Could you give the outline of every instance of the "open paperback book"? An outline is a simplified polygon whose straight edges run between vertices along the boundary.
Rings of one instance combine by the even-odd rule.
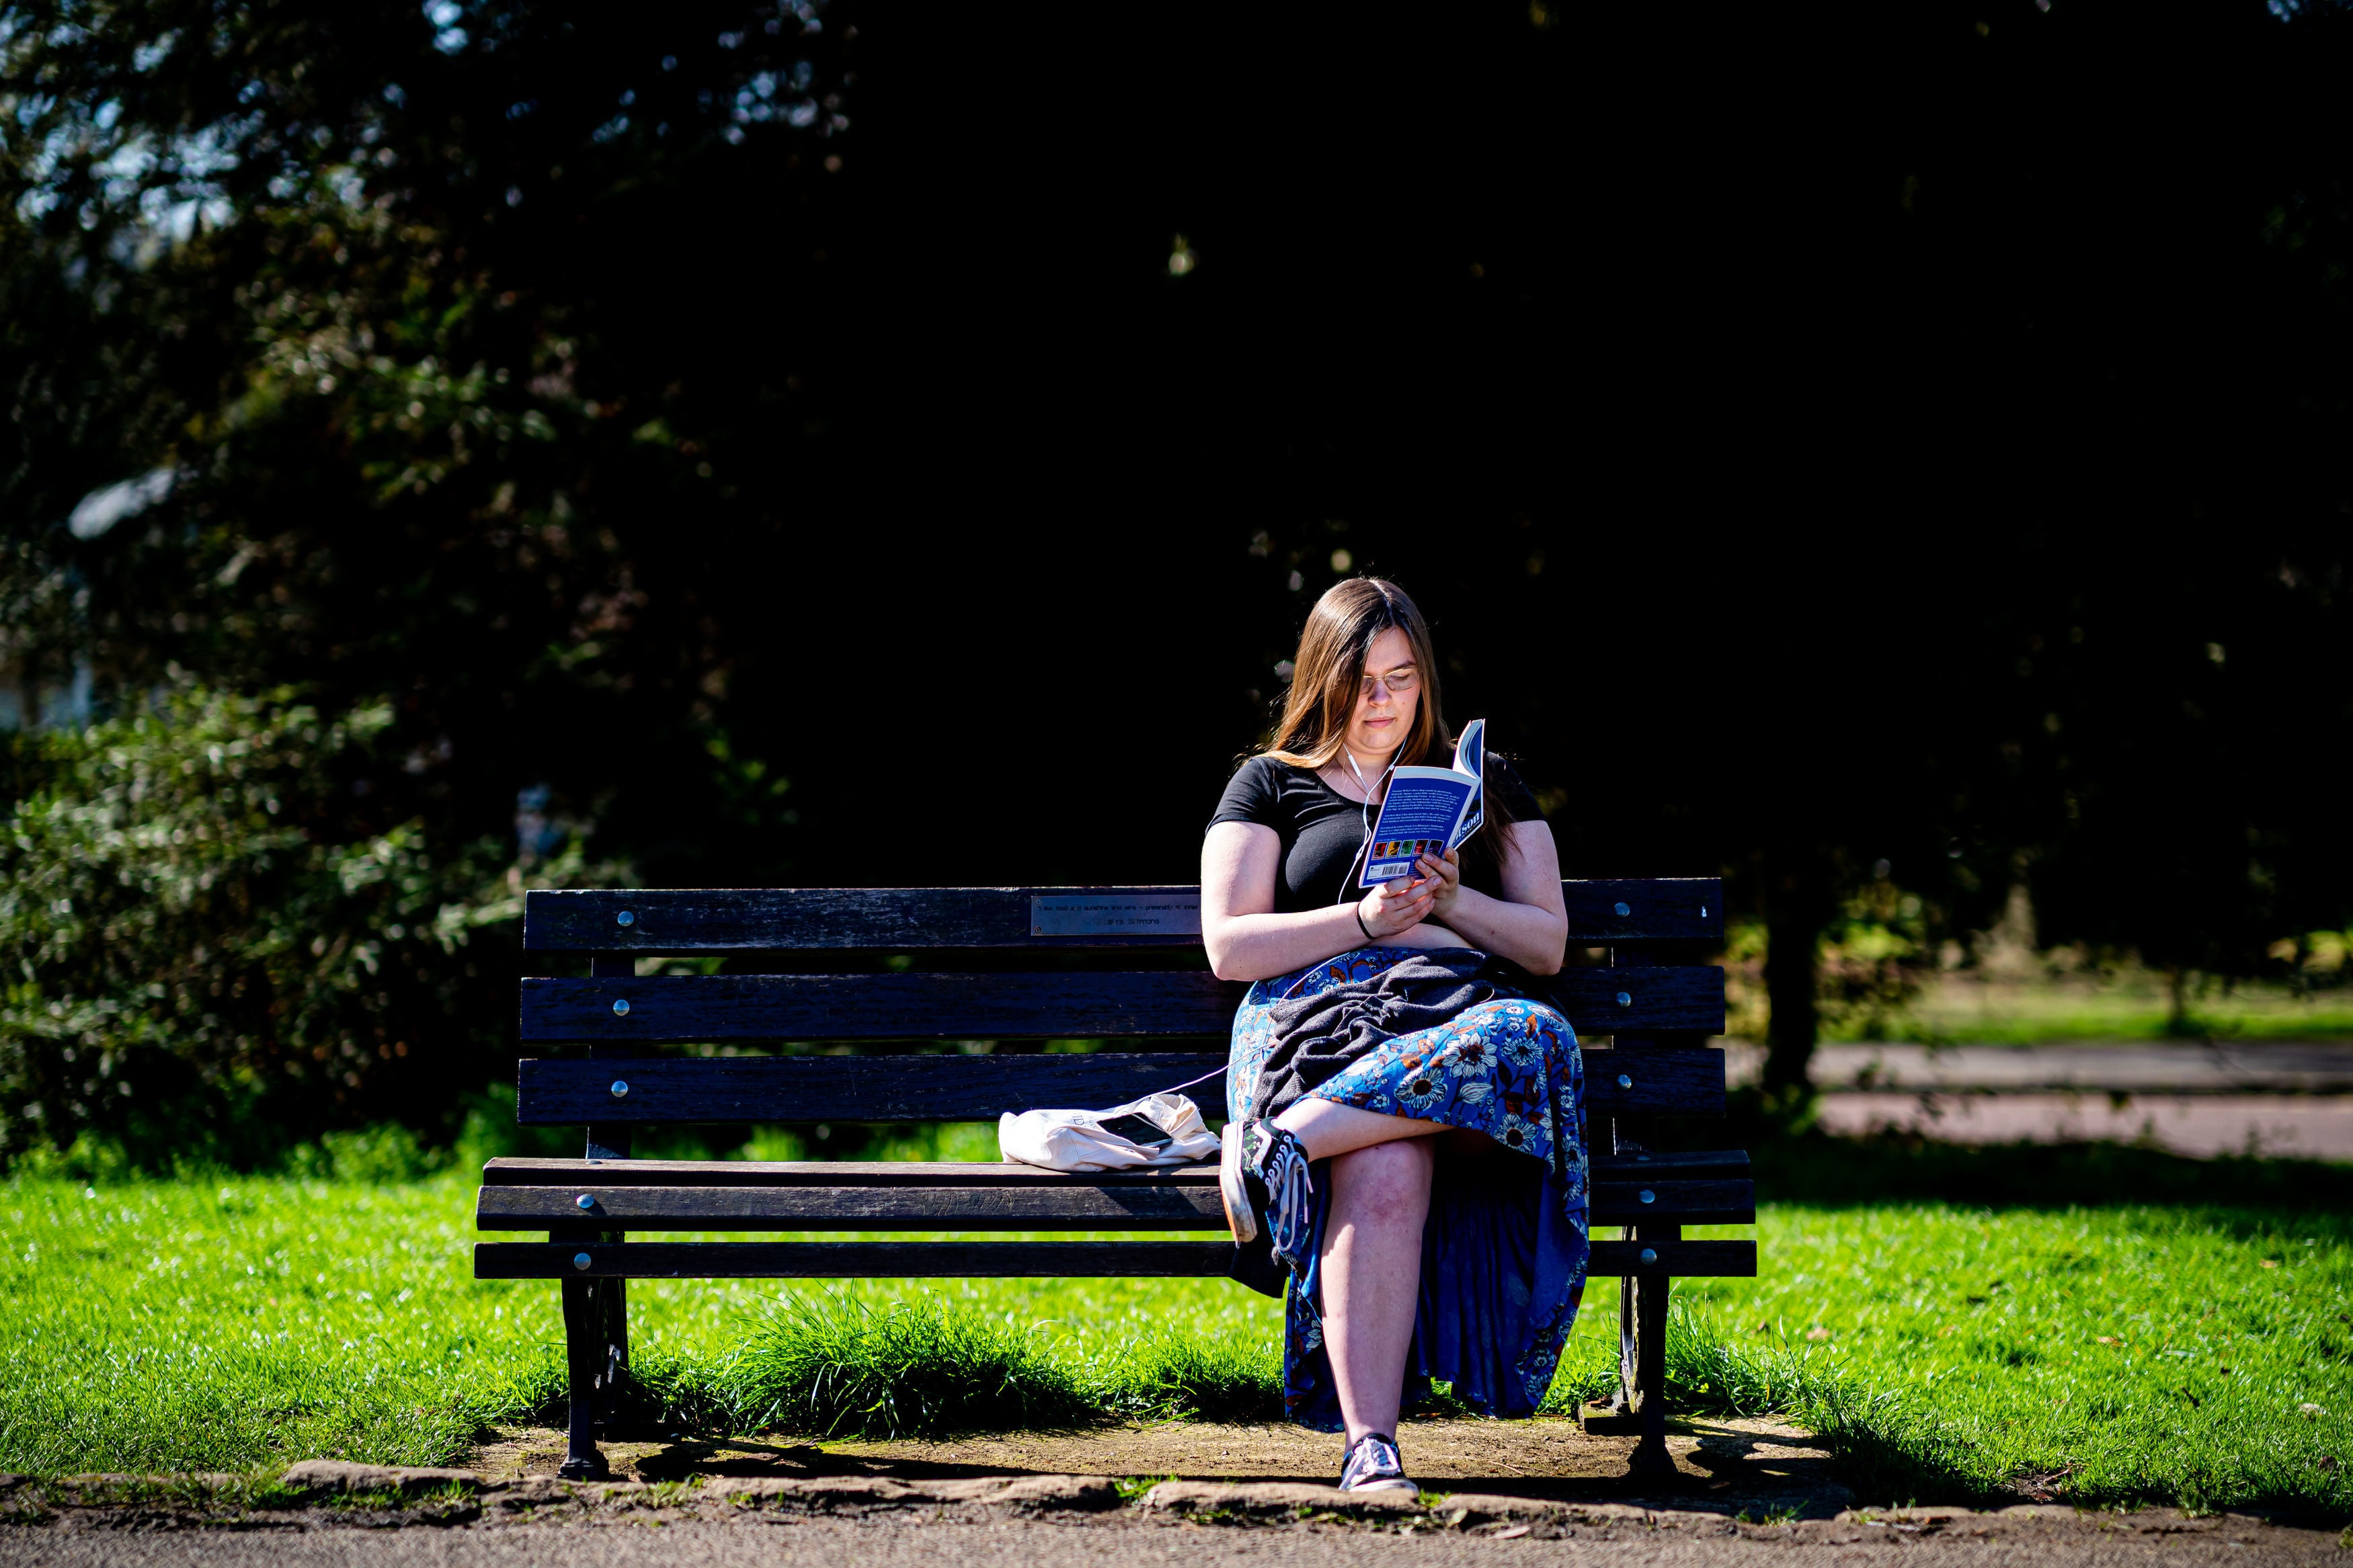
[[[1468,723],[1459,738],[1451,767],[1405,766],[1394,769],[1371,837],[1359,886],[1368,888],[1415,873],[1415,857],[1425,852],[1440,857],[1467,840],[1482,824],[1483,739],[1484,719]]]

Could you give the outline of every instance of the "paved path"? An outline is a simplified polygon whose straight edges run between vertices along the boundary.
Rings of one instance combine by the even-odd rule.
[[[2148,1095],[1836,1092],[1821,1096],[1818,1121],[1827,1131],[1850,1136],[1882,1130],[1905,1131],[1943,1142],[1967,1144],[2083,1142],[2144,1142],[2196,1159],[2240,1154],[2353,1163],[2353,1096]]]
[[[976,1521],[885,1517],[767,1516],[722,1522],[240,1530],[0,1527],[0,1568],[1550,1568],[1590,1564],[1675,1568],[1952,1563],[1968,1568],[2253,1568],[2253,1564],[2341,1568],[2348,1557],[2333,1532],[2224,1521],[2056,1520],[1979,1523],[1965,1519],[1936,1526],[1824,1521],[1742,1533],[1719,1522],[1704,1529],[1627,1522],[1511,1538],[1437,1529],[1410,1534],[1348,1525],[1210,1526],[1119,1517],[1080,1522],[1013,1518]]]
[[[2173,1094],[2353,1094],[2353,1044],[2206,1045],[2134,1043],[2026,1046],[1957,1045],[1947,1047],[1866,1042],[1818,1046],[1812,1064],[1811,1079],[1823,1090],[2078,1091]],[[1754,1081],[1765,1058],[1761,1046],[1730,1041],[1728,1071],[1735,1082]]]
[[[1926,1046],[1892,1043],[1832,1044],[1817,1047],[1811,1077],[1823,1090],[1819,1118],[1826,1130],[1847,1135],[1893,1129],[1957,1143],[2139,1142],[2196,1158],[2250,1154],[2353,1163],[2353,1044],[2178,1045],[2122,1042],[2068,1046]],[[1762,1047],[1736,1040],[1727,1044],[1729,1078],[1736,1084],[1755,1081],[1764,1062]]]

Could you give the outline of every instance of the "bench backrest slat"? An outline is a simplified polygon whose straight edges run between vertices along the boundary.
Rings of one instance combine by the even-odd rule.
[[[831,975],[744,975],[525,979],[522,986],[521,1036],[525,1042],[670,1042],[916,1038],[1127,1038],[1226,1035],[1246,987],[1196,971],[1128,973],[903,973]],[[1712,966],[1571,969],[1554,978],[1551,992],[1580,1035],[1639,1031],[1721,1032],[1725,1015],[1722,972]]]
[[[962,949],[1032,948],[1039,951],[1198,946],[1198,887],[1170,885],[1124,888],[670,889],[531,890],[526,894],[524,947],[534,952],[659,954],[771,952],[919,952]],[[1722,934],[1721,881],[1717,879],[1574,879],[1563,882],[1573,946],[1713,940]]]
[[[1081,1040],[1223,1042],[1245,988],[1195,967],[1104,970],[1070,967],[1071,952],[1155,949],[1199,963],[1198,888],[1159,886],[1114,888],[837,889],[531,891],[526,897],[526,948],[592,955],[591,977],[533,977],[521,982],[522,1040],[604,1047],[604,1061],[527,1060],[522,1064],[520,1121],[541,1125],[988,1120],[1010,1108],[1108,1106],[1203,1075],[1222,1063],[1223,1051],[668,1057],[643,1053],[659,1044]],[[1627,964],[1648,943],[1692,943],[1721,935],[1723,887],[1717,879],[1565,880],[1572,947],[1610,946],[1613,966],[1569,968],[1546,984],[1587,1043],[1614,1036],[1624,1048],[1589,1054],[1588,1110],[1606,1115],[1720,1113],[1725,1102],[1722,1052],[1688,1045],[1725,1026],[1724,974],[1714,966]],[[632,976],[638,957],[749,954],[754,973]],[[877,965],[875,954],[934,954],[913,969]],[[1196,1094],[1215,1113],[1223,1086],[1213,1081]]]
[[[525,1124],[993,1121],[1003,1111],[1041,1108],[1107,1107],[1182,1084],[1224,1065],[1223,1052],[1174,1053],[669,1058],[596,1061],[527,1058],[520,1064],[519,1121]],[[1591,1114],[1721,1114],[1725,1101],[1724,1053],[1709,1047],[1659,1047],[1587,1054],[1588,1105]],[[1188,1091],[1212,1118],[1223,1116],[1224,1081],[1215,1079]]]

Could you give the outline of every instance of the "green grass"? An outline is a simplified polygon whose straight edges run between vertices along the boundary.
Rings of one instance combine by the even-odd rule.
[[[1279,1410],[1280,1366],[1271,1323],[1249,1322],[1250,1304],[1232,1300],[1214,1304],[1246,1315],[1240,1332],[1203,1334],[1196,1323],[1039,1319],[992,1301],[915,1292],[882,1301],[830,1293],[779,1296],[745,1321],[746,1339],[728,1364],[729,1418],[739,1430],[765,1428],[876,1437],[978,1429],[1065,1428],[1094,1424],[1108,1415],[1255,1418]],[[1077,1298],[1059,1307],[1092,1316],[1101,1306],[1101,1281],[1047,1288],[1053,1296]]]
[[[2166,976],[2134,967],[2110,971],[2005,978],[1971,972],[1936,975],[1900,1014],[1893,1028],[1876,1027],[1861,1019],[1830,1033],[1836,1037],[1875,1037],[1992,1044],[2149,1041],[2183,1037],[2174,1026]],[[2249,1041],[2353,1039],[2353,989],[2301,990],[2275,982],[2244,982],[2227,987],[2206,980],[2194,987],[2188,998],[2190,1037]]]
[[[464,1184],[447,1180],[405,1184],[253,1180],[212,1184],[140,1183],[95,1188],[55,1181],[19,1181],[0,1192],[0,1350],[12,1372],[0,1389],[0,1468],[40,1474],[93,1470],[239,1470],[320,1454],[411,1463],[444,1463],[466,1452],[485,1412],[527,1410],[554,1394],[559,1366],[545,1350],[552,1311],[532,1310],[512,1287],[472,1285],[464,1251],[468,1219]]]
[[[1829,1436],[1862,1496],[1947,1502],[2001,1497],[2025,1477],[2072,1500],[2353,1510],[2353,1226],[2341,1208],[1970,1208],[1947,1203],[1841,1205],[1816,1202],[1768,1205],[1760,1226],[1763,1279],[1683,1282],[1669,1362],[1678,1400],[1701,1411],[1786,1413]],[[555,1416],[561,1331],[551,1286],[471,1279],[470,1181],[447,1175],[408,1183],[260,1180],[83,1184],[21,1178],[0,1194],[0,1468],[42,1475],[90,1470],[269,1470],[302,1456],[436,1464],[461,1461],[488,1423]],[[883,1434],[1008,1425],[1072,1426],[1110,1415],[1265,1415],[1273,1409],[1280,1309],[1222,1281],[860,1281],[796,1296],[756,1282],[641,1281],[630,1287],[639,1415],[676,1430]],[[1615,1289],[1594,1287],[1554,1393],[1556,1405],[1608,1385],[1614,1352]]]
[[[103,1184],[22,1178],[0,1187],[0,1469],[44,1475],[89,1470],[247,1470],[315,1456],[423,1465],[461,1461],[488,1422],[560,1419],[562,1328],[552,1284],[472,1279],[471,1179],[451,1173],[400,1184],[248,1178]],[[776,1419],[807,1431],[878,1435],[963,1425],[1004,1406],[1052,1425],[1117,1415],[1238,1414],[1272,1387],[1275,1305],[1219,1280],[862,1281],[797,1294],[748,1281],[636,1281],[630,1287],[633,1368],[641,1383],[637,1415],[682,1429],[741,1430]]]
[[[1758,1280],[1690,1280],[1678,1288],[1688,1318],[1673,1359],[1678,1378],[1702,1402],[1709,1381],[1728,1407],[1785,1410],[1833,1441],[1851,1483],[1865,1497],[1949,1500],[1989,1497],[2025,1477],[2084,1505],[2156,1500],[2192,1508],[2272,1506],[2353,1514],[2353,1228],[2343,1213],[2285,1214],[2185,1207],[1986,1211],[1941,1205],[1913,1207],[1772,1207],[1760,1229],[1767,1266]]]

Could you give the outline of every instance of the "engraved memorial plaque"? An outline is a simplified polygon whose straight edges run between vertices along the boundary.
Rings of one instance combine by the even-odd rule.
[[[1032,895],[1031,936],[1138,936],[1198,937],[1201,930],[1198,891],[1160,893]]]

